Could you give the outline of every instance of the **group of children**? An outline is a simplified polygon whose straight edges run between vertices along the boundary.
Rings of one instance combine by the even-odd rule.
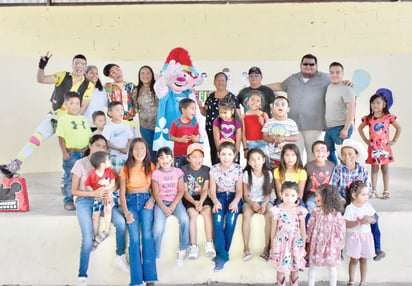
[[[200,139],[199,127],[195,118],[196,104],[192,99],[181,99],[179,106],[182,116],[173,122],[170,131],[170,140],[174,142],[174,150],[164,147],[157,151],[157,169],[150,167],[150,172],[145,172],[142,178],[151,183],[151,193],[148,200],[154,208],[153,233],[155,256],[159,259],[163,233],[167,217],[174,214],[179,222],[179,248],[177,252],[177,264],[181,266],[185,257],[196,259],[199,255],[196,232],[198,215],[203,216],[207,241],[205,247],[206,256],[213,258],[215,272],[222,270],[229,259],[229,253],[238,215],[243,214],[242,230],[244,245],[243,261],[251,259],[249,244],[251,218],[256,212],[265,216],[264,245],[260,258],[266,261],[271,259],[278,270],[278,285],[285,285],[285,273],[290,273],[290,285],[298,285],[298,273],[309,262],[309,285],[314,285],[316,268],[320,266],[328,266],[331,285],[336,285],[336,266],[340,263],[345,234],[347,253],[350,257],[349,272],[349,285],[353,285],[355,268],[359,261],[361,266],[361,285],[365,283],[367,259],[374,257],[377,261],[386,255],[380,248],[380,234],[377,214],[367,202],[370,195],[376,195],[376,179],[380,164],[384,175],[384,198],[389,198],[387,164],[393,160],[390,147],[398,138],[400,129],[395,116],[390,114],[387,98],[380,94],[372,95],[370,115],[363,117],[359,130],[362,138],[369,147],[369,158],[367,162],[372,164],[372,190],[368,184],[368,173],[358,160],[363,147],[350,139],[344,140],[340,153],[341,164],[337,165],[328,160],[329,155],[328,146],[324,141],[315,141],[312,147],[314,161],[308,162],[304,169],[298,147],[294,143],[298,138],[298,129],[295,122],[287,117],[289,106],[287,97],[277,96],[271,106],[271,116],[262,111],[264,101],[262,93],[258,90],[248,93],[247,110],[240,118],[231,99],[224,99],[219,102],[219,116],[213,123],[214,142],[218,150],[219,163],[210,168],[203,165],[204,151]],[[122,102],[112,101],[108,106],[110,121],[106,122],[105,114],[98,111],[92,116],[98,132],[107,139],[110,150],[110,162],[108,154],[93,154],[91,161],[95,171],[90,174],[85,184],[90,191],[113,186],[118,173],[125,178],[124,164],[128,162],[151,162],[147,152],[139,152],[130,148],[134,133],[128,124],[123,122],[124,110]],[[66,114],[59,119],[56,132],[63,153],[65,176],[65,188],[69,185],[71,168],[86,147],[91,132],[86,120],[80,113],[80,99],[76,93],[68,92],[65,96]],[[93,210],[95,237],[94,249],[110,234],[110,209],[117,205],[118,194],[114,193],[112,198],[102,202],[96,200]],[[105,213],[105,230],[98,235],[98,219],[103,209]],[[239,164],[240,147],[242,142],[247,163],[244,171]],[[393,140],[389,140],[389,127],[391,123],[397,130]],[[362,131],[365,126],[369,126],[370,133],[369,140]],[[127,223],[132,222],[128,211],[125,215]],[[375,151],[377,146],[386,150]],[[127,180],[136,180],[127,176]]]

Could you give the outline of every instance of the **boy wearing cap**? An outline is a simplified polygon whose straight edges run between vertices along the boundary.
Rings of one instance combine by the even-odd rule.
[[[135,125],[133,119],[135,115],[135,111],[133,106],[132,93],[135,86],[133,83],[124,81],[123,78],[123,74],[121,68],[116,64],[111,63],[106,65],[103,70],[103,74],[107,77],[111,78],[114,81],[111,83],[106,83],[104,87],[108,98],[109,102],[117,101],[121,102],[124,110],[124,119],[129,125],[133,127],[133,134],[135,134],[134,129]]]
[[[328,159],[336,164],[337,166],[338,162],[335,152],[335,145],[341,145],[344,139],[350,138],[353,131],[353,121],[355,113],[355,93],[354,88],[346,85],[343,82],[344,69],[342,63],[334,62],[329,65],[329,74],[331,82],[327,88],[325,98],[325,112],[326,126],[327,126],[324,139],[328,147],[330,153]]]
[[[190,223],[190,249],[188,257],[190,259],[197,259],[199,250],[197,243],[197,218],[199,214],[202,215],[205,225],[205,232],[207,241],[205,247],[206,256],[212,258],[216,255],[212,239],[213,235],[212,212],[212,208],[213,204],[211,200],[208,196],[209,182],[209,174],[210,168],[203,165],[204,153],[203,146],[198,143],[193,143],[188,146],[187,151],[187,159],[189,163],[183,166],[185,189],[184,192],[183,203],[189,215]]]
[[[173,151],[175,158],[175,166],[180,168],[186,163],[187,147],[192,143],[196,143],[200,141],[200,137],[199,128],[198,124],[194,116],[196,112],[196,104],[194,100],[187,98],[183,98],[179,103],[179,109],[181,113],[181,117],[177,119],[172,122],[169,134],[169,140],[174,142],[174,146]]]
[[[359,180],[368,185],[369,193],[371,193],[371,187],[370,182],[368,179],[368,170],[358,162],[365,162],[366,151],[360,143],[352,139],[348,139],[343,142],[340,152],[340,159],[342,160],[342,164],[336,166],[333,171],[329,184],[334,185],[338,188],[339,192],[344,204],[346,204],[345,195],[345,189],[353,182]],[[374,240],[376,256],[374,258],[375,261],[382,259],[386,255],[384,251],[381,250],[381,235],[378,223],[378,216],[375,212],[376,224],[371,224],[371,228]]]
[[[259,67],[254,66],[249,69],[248,74],[249,81],[250,87],[243,88],[238,95],[238,99],[244,108],[246,113],[248,109],[247,104],[247,100],[249,96],[249,92],[253,90],[258,90],[262,92],[264,96],[264,102],[262,102],[262,110],[267,113],[269,117],[273,117],[271,115],[270,104],[274,102],[275,96],[273,90],[266,86],[262,84],[262,73]]]

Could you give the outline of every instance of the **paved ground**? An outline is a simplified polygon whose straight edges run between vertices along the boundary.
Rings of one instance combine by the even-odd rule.
[[[209,281],[211,282],[207,282],[200,284],[173,284],[173,286],[268,286],[272,286],[276,284],[272,283],[274,284],[253,284],[247,283],[249,284],[239,283],[223,283],[215,282]],[[367,286],[411,286],[412,282],[410,283],[368,283]],[[319,282],[315,284],[317,285],[315,286],[329,286],[329,282]],[[347,286],[346,282],[338,282],[337,286]],[[4,284],[1,286],[32,286],[30,285],[16,285]],[[302,282],[298,284],[302,286],[307,286],[307,282]],[[158,286],[168,286],[171,284],[166,284],[162,283],[164,284],[155,284]],[[108,286],[106,285],[93,285],[96,286]],[[61,286],[59,285],[53,285],[56,286]],[[66,285],[64,286],[68,286],[70,285]]]

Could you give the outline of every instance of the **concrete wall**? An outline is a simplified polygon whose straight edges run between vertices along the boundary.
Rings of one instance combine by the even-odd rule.
[[[326,72],[329,63],[336,60],[344,63],[347,79],[352,79],[353,72],[358,69],[367,70],[371,76],[370,86],[359,96],[357,103],[357,119],[369,112],[368,99],[378,87],[390,87],[395,94],[395,103],[391,111],[399,117],[399,122],[404,127],[401,139],[394,149],[397,166],[408,166],[408,143],[412,138],[406,125],[410,74],[410,67],[412,63],[412,39],[409,33],[412,27],[412,3],[397,2],[393,3],[348,3],[201,5],[150,5],[51,7],[12,7],[0,9],[0,60],[2,64],[0,82],[2,88],[0,110],[1,121],[0,164],[13,158],[45,116],[50,106],[48,101],[53,87],[39,84],[35,80],[38,58],[50,49],[54,55],[46,69],[46,73],[70,69],[72,56],[80,52],[86,55],[90,63],[102,68],[106,63],[114,61],[122,66],[126,80],[137,82],[137,71],[141,65],[148,64],[159,72],[169,51],[174,47],[182,46],[189,50],[197,70],[209,72],[209,81],[200,89],[212,89],[212,75],[225,67],[229,67],[234,75],[230,89],[236,92],[246,84],[240,81],[240,73],[255,64],[263,69],[264,83],[280,81],[298,70],[300,57],[307,52],[319,56],[319,69]],[[24,172],[56,171],[60,169],[61,157],[56,138],[51,138],[24,165]]]

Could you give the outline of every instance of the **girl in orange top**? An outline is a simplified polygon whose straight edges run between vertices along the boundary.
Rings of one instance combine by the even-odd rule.
[[[147,143],[141,138],[136,138],[132,140],[129,148],[128,157],[120,173],[120,198],[127,224],[130,237],[129,255],[131,280],[130,285],[142,285],[144,281],[148,285],[153,285],[157,278],[155,246],[152,232],[154,199],[151,196],[150,189],[152,172],[155,168],[154,164],[150,162],[150,156]],[[140,243],[140,236],[143,241]]]

